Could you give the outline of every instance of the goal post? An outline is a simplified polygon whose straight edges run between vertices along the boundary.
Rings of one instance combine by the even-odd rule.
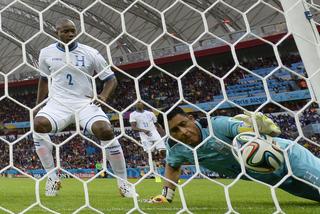
[[[320,40],[319,33],[312,17],[310,10],[310,6],[306,1],[300,0],[281,0],[282,7],[283,7],[288,28],[289,32],[291,32],[296,43],[298,49],[306,71],[308,75],[313,91],[315,97],[317,101],[320,101],[320,52],[319,48],[320,44]]]

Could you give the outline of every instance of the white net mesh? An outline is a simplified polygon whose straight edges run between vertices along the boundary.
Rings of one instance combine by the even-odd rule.
[[[320,122],[318,103],[319,58],[318,47],[319,3],[315,1],[248,0],[244,1],[222,0],[162,0],[1,0],[0,5],[1,44],[0,59],[0,163],[1,183],[0,209],[7,213],[109,213],[186,213],[269,213],[294,212],[297,206],[301,206],[308,211],[316,213],[318,208],[311,202],[277,191],[291,177],[303,191],[311,187],[319,191],[317,172],[306,171],[304,176],[297,176],[291,165],[291,150],[299,143],[315,155],[319,156]],[[101,105],[115,129],[115,134],[124,151],[131,184],[140,196],[129,199],[116,198],[116,179],[101,179],[107,177],[117,177],[106,162],[107,156],[104,146],[100,145],[94,137],[85,135],[79,121],[79,111],[68,121],[67,128],[51,136],[56,169],[50,171],[58,170],[64,187],[58,197],[48,199],[44,195],[44,184],[48,176],[44,171],[34,149],[32,138],[34,118],[34,111],[48,100],[43,101],[39,106],[35,105],[39,73],[38,62],[40,49],[58,41],[55,32],[55,23],[61,16],[74,21],[78,30],[77,41],[98,50],[115,73],[119,84],[111,99]],[[282,150],[287,171],[271,181],[260,180],[245,169],[245,163],[241,162],[239,174],[233,176],[205,168],[203,151],[212,139],[218,140],[209,118],[216,115],[234,116],[246,110],[265,113],[282,128],[280,137],[291,140],[292,144]],[[182,168],[182,182],[176,184],[176,198],[170,205],[158,206],[147,204],[145,199],[160,193],[163,183],[155,183],[147,178],[160,175],[163,182],[169,182],[164,176],[163,159],[150,151],[145,152],[130,126],[129,115],[137,101],[142,101],[148,109],[163,115],[166,134],[163,138],[170,137],[166,117],[178,105],[208,126],[208,137],[196,147],[177,142],[193,153]],[[93,99],[97,100],[103,84],[97,75],[87,76],[95,89]],[[72,66],[69,54],[72,50],[66,46],[66,66]],[[230,144],[224,138],[220,148],[232,149]],[[64,69],[60,69],[57,73],[47,76],[50,89],[52,77]],[[239,179],[245,177],[256,182],[247,183]],[[63,103],[58,104],[72,110],[73,106],[67,106]],[[252,125],[258,129],[257,120]],[[252,205],[243,205],[253,201]]]

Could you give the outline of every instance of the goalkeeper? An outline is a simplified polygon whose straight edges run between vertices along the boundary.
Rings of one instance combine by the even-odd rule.
[[[310,151],[298,144],[286,139],[275,137],[281,133],[279,127],[272,122],[273,121],[261,113],[256,113],[251,115],[239,115],[234,118],[222,116],[211,118],[211,122],[215,136],[225,142],[231,144],[234,137],[240,133],[249,131],[253,131],[253,116],[260,133],[269,135],[274,137],[273,140],[283,149],[287,148],[289,145],[294,144],[288,150],[288,156],[292,171],[295,176],[306,181],[306,182],[301,181],[292,177],[288,178],[278,187],[294,195],[308,199],[320,202],[320,197],[318,189],[308,184],[311,184],[320,187],[320,159],[314,156]],[[235,177],[241,173],[241,166],[233,155],[230,147],[212,137],[208,139],[209,131],[207,127],[202,123],[194,120],[192,116],[186,115],[182,108],[176,107],[167,116],[170,134],[174,138],[192,147],[198,146],[205,138],[207,142],[197,149],[198,159],[200,166],[218,173],[231,177]],[[186,147],[168,138],[166,143],[167,151],[165,177],[175,183],[178,182],[180,175],[180,168],[183,163],[188,162],[194,163],[194,156],[192,151]],[[273,185],[277,184],[287,173],[287,167],[283,165],[280,169],[266,174],[247,170],[247,174],[256,179],[268,184]],[[166,181],[161,194],[151,199],[153,203],[163,203],[170,202],[174,199],[175,187],[172,183]],[[241,179],[247,179],[244,175]],[[159,117],[158,121],[162,121]]]

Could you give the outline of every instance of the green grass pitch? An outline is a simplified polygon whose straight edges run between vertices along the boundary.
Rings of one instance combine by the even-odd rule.
[[[193,179],[184,189],[186,201],[189,210],[193,213],[223,213],[227,212],[227,205],[222,187],[210,181],[202,179]],[[269,188],[263,185],[252,182],[244,181],[240,181],[230,188],[230,194],[232,205],[237,212],[250,214],[255,213],[259,214],[266,213],[273,213],[275,210],[272,200]],[[133,199],[121,198],[117,189],[115,179],[104,179],[100,178],[94,180],[88,184],[88,191],[91,206],[105,213],[125,213],[134,207]],[[15,213],[18,213],[25,209],[36,201],[35,190],[35,181],[25,178],[0,178],[0,206],[11,210]],[[60,213],[71,213],[81,206],[85,204],[85,197],[83,189],[83,184],[75,179],[63,179],[62,182],[63,187],[60,192],[59,196],[52,198],[48,198],[44,196],[44,180],[40,185],[40,199],[43,205]],[[157,183],[152,179],[146,179],[136,187],[139,194],[139,206],[141,210],[147,213],[176,213],[182,206],[178,192],[173,203],[163,205],[145,203],[143,199],[147,199],[161,192],[162,183]],[[320,213],[320,204],[315,202],[298,198],[290,195],[280,190],[276,191],[282,210],[286,213],[300,213],[304,214],[313,213]],[[48,213],[47,211],[38,206],[34,206],[28,213],[41,214]],[[218,182],[230,184],[231,180],[223,179],[217,179]],[[96,213],[88,209],[84,209],[80,214],[89,213]],[[0,210],[0,214],[5,212]],[[129,180],[135,182],[138,180]]]

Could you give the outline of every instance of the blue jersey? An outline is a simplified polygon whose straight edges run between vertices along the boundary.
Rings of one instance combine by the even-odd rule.
[[[211,137],[197,150],[198,158],[200,166],[225,175],[230,176],[235,176],[241,172],[241,169],[239,164],[232,154],[231,149],[226,143],[231,145],[233,137],[237,135],[238,133],[237,129],[241,122],[232,118],[228,117],[221,117],[213,117],[211,120],[214,130],[215,136],[221,140],[216,139]],[[178,167],[185,163],[194,163],[194,156],[192,150],[185,146],[181,144],[176,144],[172,141],[170,139],[167,143],[167,155],[166,160],[169,165],[173,167]],[[207,138],[210,134],[208,128],[203,128],[200,123],[196,122],[196,124],[201,131],[202,141]]]
[[[244,124],[242,122],[229,117],[219,116],[217,117],[212,117],[211,122],[215,137],[210,137],[209,129],[196,122],[196,124],[201,131],[201,139],[206,142],[196,150],[199,163],[200,166],[227,176],[234,177],[241,173],[241,169],[240,165],[233,155],[231,146],[233,138],[238,134],[238,127]],[[295,195],[313,200],[320,201],[320,198],[318,189],[311,186],[309,184],[320,187],[320,159],[316,157],[309,151],[295,142],[281,138],[273,138],[276,143],[283,149],[290,147],[287,151],[293,175],[298,178],[290,177],[282,183],[281,188]],[[166,143],[167,149],[167,155],[166,160],[168,165],[175,168],[179,167],[185,163],[194,163],[194,155],[191,149],[181,144],[175,142],[169,139]],[[247,174],[253,178],[271,185],[277,184],[288,172],[286,165],[274,172],[266,174],[247,170]],[[242,179],[248,179],[245,175]],[[299,179],[305,180],[306,182],[300,181]]]

